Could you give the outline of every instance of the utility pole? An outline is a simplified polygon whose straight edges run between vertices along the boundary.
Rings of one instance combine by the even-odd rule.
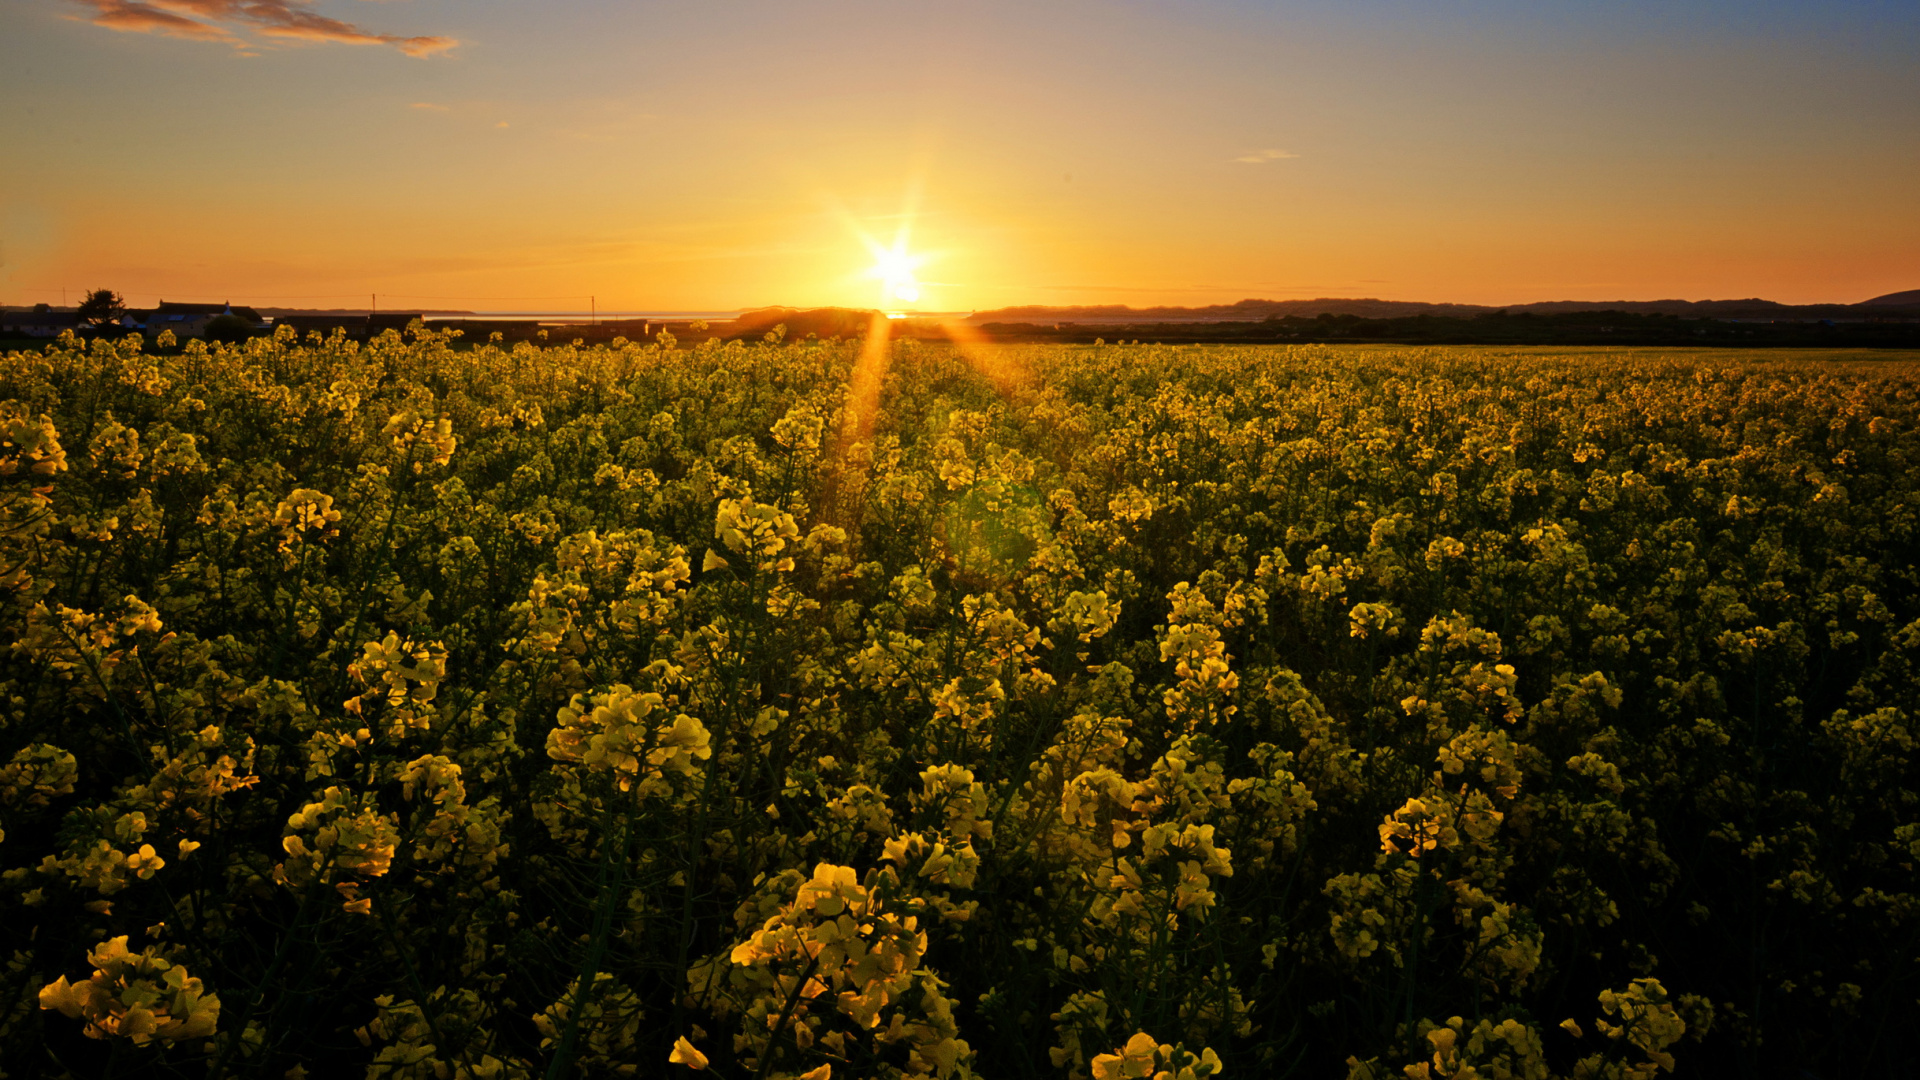
[[[591,325],[597,326],[597,297],[590,295],[590,321]]]
[[[377,293],[370,293],[370,314],[377,313]]]

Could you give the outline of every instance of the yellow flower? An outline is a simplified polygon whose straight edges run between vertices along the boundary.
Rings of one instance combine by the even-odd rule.
[[[708,1065],[708,1058],[683,1036],[677,1038],[669,1057],[670,1063],[681,1064],[695,1070],[704,1070]]]
[[[220,1009],[219,998],[205,993],[201,979],[190,977],[185,968],[161,958],[151,946],[139,953],[129,952],[125,935],[106,940],[88,954],[96,972],[86,981],[72,985],[64,975],[39,991],[40,1008],[87,1022],[83,1034],[96,1040],[123,1036],[138,1046],[157,1040],[176,1041],[210,1036],[216,1028]]]

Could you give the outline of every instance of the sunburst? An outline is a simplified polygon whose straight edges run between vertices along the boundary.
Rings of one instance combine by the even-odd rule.
[[[882,291],[881,302],[883,307],[892,307],[896,302],[911,304],[920,301],[922,288],[916,274],[916,268],[926,261],[925,257],[908,251],[909,228],[903,224],[891,247],[882,246],[868,237],[863,236],[875,261],[868,275],[880,281]]]

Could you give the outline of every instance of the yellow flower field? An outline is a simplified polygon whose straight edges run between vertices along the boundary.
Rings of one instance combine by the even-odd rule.
[[[796,342],[497,347],[423,331],[355,343],[277,338],[144,352],[137,339],[9,354],[0,381],[0,1075],[14,1077],[887,1077],[1649,1078],[1661,1075],[1882,1075],[1908,1067],[1904,1032],[1920,1028],[1920,570],[1920,365],[1912,357],[1463,349],[994,346]]]

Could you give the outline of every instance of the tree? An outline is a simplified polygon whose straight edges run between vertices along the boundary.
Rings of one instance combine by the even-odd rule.
[[[117,322],[127,310],[123,299],[117,292],[100,287],[89,292],[76,309],[79,318],[90,325],[101,326]]]
[[[214,316],[205,325],[202,331],[203,336],[210,341],[236,343],[246,340],[256,335],[252,324],[243,317],[229,313]]]

